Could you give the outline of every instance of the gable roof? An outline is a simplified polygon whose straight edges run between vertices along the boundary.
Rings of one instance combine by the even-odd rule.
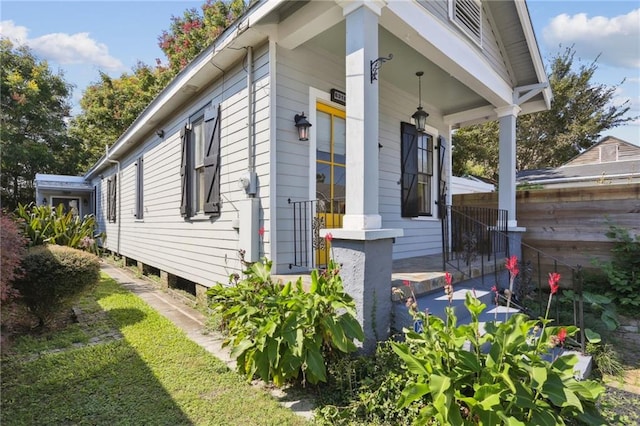
[[[583,152],[574,157],[566,163],[556,168],[549,168],[518,171],[516,179],[518,183],[541,184],[553,184],[606,179],[640,179],[640,147],[620,139],[611,136],[607,136]],[[615,153],[603,155],[603,149]]]

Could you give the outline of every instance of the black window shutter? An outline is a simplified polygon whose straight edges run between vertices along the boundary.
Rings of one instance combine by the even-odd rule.
[[[136,168],[136,194],[135,217],[138,219],[143,219],[144,214],[143,209],[143,158],[141,157],[135,162]]]
[[[107,181],[107,207],[106,211],[107,221],[111,222],[111,212],[112,206],[111,208],[112,203],[111,201],[112,185],[112,181],[110,177]]]
[[[181,175],[181,189],[182,193],[180,211],[183,217],[192,217],[191,208],[191,183],[192,177],[191,168],[191,129],[186,125],[181,131],[182,156],[180,173]]]
[[[221,122],[220,117],[220,104],[216,107],[206,108],[204,117],[205,123],[205,146],[203,163],[204,167],[204,182],[205,188],[204,213],[212,215],[220,215],[220,126]]]
[[[116,191],[117,185],[117,176],[115,175],[108,180],[108,197],[107,217],[108,221],[112,222],[116,222],[116,216],[117,210],[116,205],[117,189]]]
[[[414,125],[403,122],[401,125],[401,173],[402,195],[401,213],[402,217],[417,217],[419,213],[418,184],[418,164],[417,145],[418,133]]]

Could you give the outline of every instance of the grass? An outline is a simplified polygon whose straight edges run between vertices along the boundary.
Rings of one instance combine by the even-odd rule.
[[[219,360],[187,338],[184,333],[138,298],[118,285],[113,279],[103,277],[96,290],[82,300],[82,312],[98,319],[86,325],[74,324],[56,332],[19,338],[2,356],[1,421],[2,425],[45,425],[62,424],[95,425],[227,425],[231,424],[254,425],[298,425],[306,422],[280,405],[265,392],[252,387]]]

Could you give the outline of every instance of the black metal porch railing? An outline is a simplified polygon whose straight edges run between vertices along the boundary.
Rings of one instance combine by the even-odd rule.
[[[496,209],[471,207],[457,207],[447,206],[442,222],[443,254],[445,265],[461,272],[466,279],[480,278],[484,286],[486,277],[494,276],[490,285],[494,284],[503,291],[509,287],[509,275],[505,268],[505,259],[511,255],[510,240],[507,225],[507,212]],[[573,290],[574,296],[571,301],[558,294],[553,297],[549,317],[558,325],[574,324],[581,330],[574,340],[583,353],[585,349],[583,287],[583,275],[581,265],[571,266],[552,256],[525,243],[520,242],[519,272],[514,281],[514,292],[511,303],[516,307],[533,318],[544,317],[549,297],[548,277],[551,272],[561,273],[560,288]]]
[[[289,198],[288,203],[293,207],[293,244],[294,248],[293,261],[288,267],[305,267],[309,268],[324,267],[330,258],[330,248],[325,239],[319,236],[320,229],[326,229],[341,228],[345,205],[345,199],[317,200],[293,201]]]
[[[455,269],[472,276],[471,269],[477,265],[483,268],[486,264],[485,259],[489,262],[493,261],[494,265],[509,255],[508,220],[508,211],[499,209],[476,207],[461,207],[447,206],[443,209],[444,213],[442,221],[443,260],[445,269],[447,264]]]

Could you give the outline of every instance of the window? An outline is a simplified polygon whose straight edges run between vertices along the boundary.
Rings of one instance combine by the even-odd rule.
[[[470,38],[481,47],[482,43],[482,6],[480,0],[449,0],[449,19],[455,24]]]
[[[116,211],[117,213],[116,204],[117,192],[116,188],[117,184],[117,176],[115,175],[107,180],[107,220],[110,222],[116,222]]]
[[[402,198],[401,203],[402,217],[434,216],[434,198],[433,194],[434,180],[434,136],[430,134],[417,132],[414,125],[407,123],[401,123],[401,145],[402,155],[401,172]]]
[[[190,118],[190,123],[185,126],[181,132],[182,144],[181,179],[182,189],[181,213],[186,219],[198,214],[219,215],[220,211],[220,106],[210,107]]]
[[[143,157],[139,157],[135,164],[136,170],[136,177],[135,188],[136,192],[135,207],[135,215],[136,219],[143,219],[144,214],[143,197]]]

